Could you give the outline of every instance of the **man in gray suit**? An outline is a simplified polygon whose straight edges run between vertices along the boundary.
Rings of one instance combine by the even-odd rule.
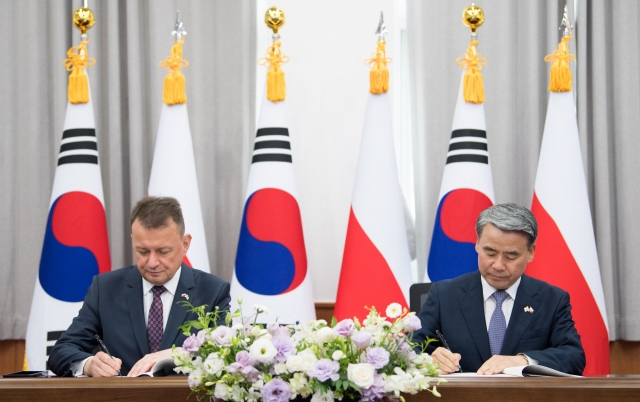
[[[190,244],[191,236],[185,233],[185,227],[181,209],[177,200],[169,197],[148,197],[139,201],[133,209],[130,220],[132,242],[136,265],[95,276],[86,296],[83,306],[69,328],[55,344],[49,358],[49,367],[59,376],[77,376],[110,377],[118,375],[118,370],[124,375],[134,376],[150,370],[156,362],[171,357],[171,345],[181,346],[186,336],[177,328],[186,321],[196,319],[195,313],[187,313],[187,308],[177,304],[180,300],[187,300],[196,306],[207,304],[207,311],[220,310],[219,323],[223,322],[230,300],[230,285],[218,277],[189,267],[182,263]],[[95,335],[100,336],[113,358],[102,351],[92,354],[100,347]]]

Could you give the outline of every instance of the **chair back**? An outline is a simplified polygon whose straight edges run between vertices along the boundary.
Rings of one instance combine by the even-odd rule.
[[[431,287],[432,283],[416,283],[410,286],[410,311],[416,313],[416,314],[420,313],[422,307],[427,298],[427,296]]]

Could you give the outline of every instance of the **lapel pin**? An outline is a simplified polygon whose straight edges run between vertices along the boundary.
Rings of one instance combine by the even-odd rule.
[[[185,293],[184,293],[180,296],[183,298],[187,300],[189,300],[189,295]]]
[[[534,311],[535,310],[531,307],[529,306],[525,306],[527,307],[524,307],[524,312],[527,312],[532,314]]]

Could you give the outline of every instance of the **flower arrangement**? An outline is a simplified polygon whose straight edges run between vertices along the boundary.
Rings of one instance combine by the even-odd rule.
[[[314,402],[341,400],[377,401],[386,398],[403,401],[402,393],[413,394],[425,390],[440,397],[436,388],[443,380],[432,386],[429,381],[439,374],[438,366],[424,350],[430,339],[421,348],[421,354],[413,350],[419,346],[411,341],[413,331],[420,329],[420,320],[397,303],[392,303],[386,310],[386,319],[373,306],[361,324],[357,318],[338,321],[334,318],[331,327],[322,319],[303,324],[284,326],[274,323],[265,326],[256,324],[258,315],[268,313],[266,307],[254,306],[250,317],[243,317],[241,297],[239,309],[226,315],[225,325],[216,326],[220,311],[205,313],[205,306],[194,307],[187,301],[181,302],[198,315],[198,319],[185,323],[181,328],[188,336],[192,328],[200,330],[195,334],[191,334],[180,348],[173,346],[173,356],[177,372],[187,374],[189,386],[200,397],[212,397],[226,401],[246,401],[283,402],[297,398],[309,398]]]

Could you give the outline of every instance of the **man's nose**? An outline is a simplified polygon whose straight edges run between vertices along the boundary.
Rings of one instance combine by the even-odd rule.
[[[492,267],[497,270],[503,270],[506,268],[505,263],[504,257],[500,255],[498,255],[494,260]]]
[[[156,253],[152,251],[152,252],[149,253],[149,258],[147,264],[149,267],[153,268],[159,265],[159,261],[158,257]]]

